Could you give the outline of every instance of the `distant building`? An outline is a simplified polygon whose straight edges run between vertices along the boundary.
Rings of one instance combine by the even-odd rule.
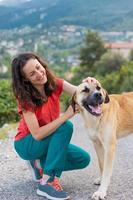
[[[133,50],[133,42],[120,42],[118,43],[105,43],[104,47],[105,45],[105,49],[106,48],[112,51],[113,52],[118,52],[123,54],[125,58],[128,58],[130,51]]]

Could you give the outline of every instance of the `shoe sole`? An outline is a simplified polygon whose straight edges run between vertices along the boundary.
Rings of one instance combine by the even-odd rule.
[[[32,179],[36,182],[40,182],[40,179],[36,179],[35,175],[34,170],[31,165],[29,161],[27,163],[28,167],[31,172],[32,176]]]
[[[47,199],[52,200],[66,200],[71,198],[69,196],[65,198],[59,198],[53,197],[44,192],[40,191],[41,190],[37,189],[37,194],[40,196],[46,197]]]

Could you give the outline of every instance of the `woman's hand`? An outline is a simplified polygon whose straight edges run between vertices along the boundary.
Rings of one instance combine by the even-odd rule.
[[[84,79],[83,78],[82,82],[88,82],[89,84],[92,83],[97,84],[98,82],[95,78],[91,77],[88,77]]]
[[[71,105],[67,108],[67,109],[64,114],[66,118],[66,119],[70,119],[72,117],[76,114],[79,113],[80,110],[78,105],[75,106],[75,113]]]

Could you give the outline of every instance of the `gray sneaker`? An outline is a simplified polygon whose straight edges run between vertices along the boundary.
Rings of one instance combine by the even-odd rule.
[[[57,180],[55,180],[51,181],[50,178],[44,185],[40,184],[39,185],[37,190],[37,194],[41,196],[45,197],[50,200],[66,200],[70,198],[63,190],[59,183],[59,181],[57,184]]]
[[[28,166],[32,174],[32,177],[35,182],[39,182],[42,177],[43,173],[43,170],[36,167],[36,165],[35,160],[31,160],[29,161],[28,162]]]

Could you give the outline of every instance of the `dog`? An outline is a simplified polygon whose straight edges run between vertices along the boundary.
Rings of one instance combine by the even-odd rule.
[[[133,131],[133,92],[129,92],[125,93],[119,95],[119,94],[108,95],[107,91],[103,88],[99,82],[95,83],[93,82],[91,83],[85,82],[80,84],[77,88],[75,93],[73,96],[71,104],[74,110],[75,110],[76,103],[79,106],[80,112],[83,117],[86,126],[88,130],[88,134],[94,145],[98,159],[99,166],[101,174],[101,177],[96,180],[95,184],[100,185],[97,191],[92,195],[92,199],[97,200],[104,200],[107,194],[107,191],[112,173],[113,165],[115,154],[117,139],[118,139],[132,133]]]

